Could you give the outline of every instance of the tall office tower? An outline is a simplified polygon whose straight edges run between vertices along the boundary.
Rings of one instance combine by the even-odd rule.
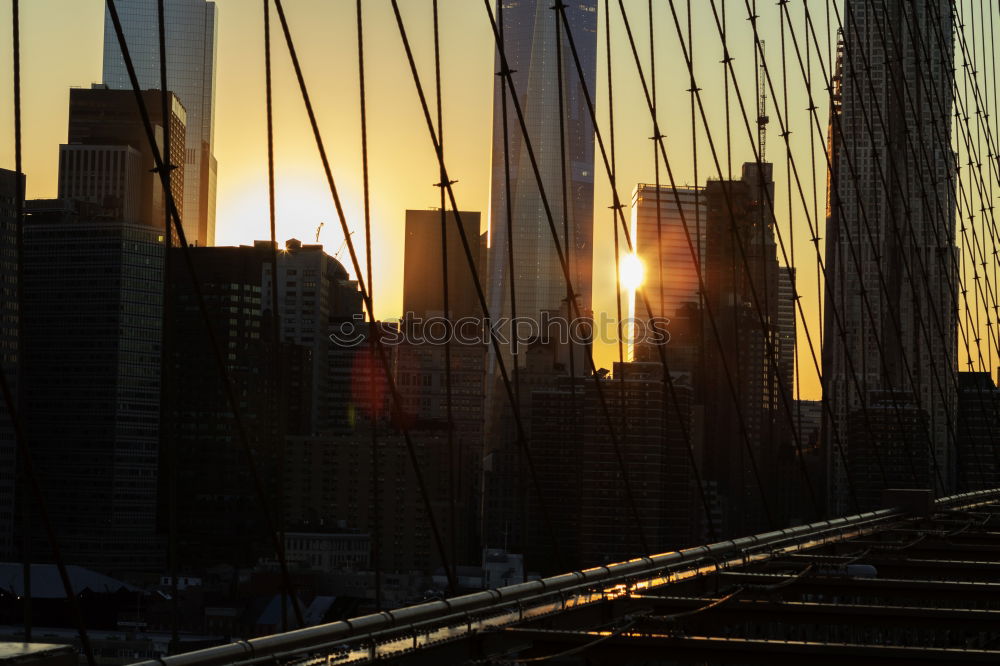
[[[90,217],[100,207],[66,200],[28,201],[24,237],[23,332],[23,405],[36,469],[45,471],[40,477],[49,515],[67,562],[106,571],[159,571],[165,553],[155,532],[159,439],[158,435],[163,278],[163,231],[145,225]],[[42,530],[32,527],[32,552],[38,556],[50,552]]]
[[[507,59],[530,138],[562,246],[568,247],[567,258],[580,310],[586,315],[592,309],[592,251],[593,225],[594,130],[565,34],[563,34],[563,71],[557,69],[556,15],[546,3],[502,0],[498,6]],[[517,315],[538,318],[542,310],[558,310],[568,292],[512,101],[507,102],[508,141],[505,148],[501,77],[495,77],[490,228],[489,303],[493,317],[510,316],[510,279],[514,281]],[[571,29],[589,91],[595,92],[597,37],[597,0],[585,0],[568,5],[564,11]],[[567,207],[563,210],[562,169],[558,88],[561,75],[563,95]],[[509,211],[513,233],[514,275],[509,275],[507,215]],[[505,153],[509,162],[510,198],[506,193]],[[569,238],[563,238],[564,218]],[[498,52],[495,69],[502,68]]]
[[[826,242],[827,288],[824,346],[824,399],[830,403],[834,422],[826,424],[825,440],[831,467],[831,502],[835,511],[848,511],[848,478],[832,441],[835,430],[843,440],[853,413],[864,411],[873,395],[893,391],[908,394],[914,408],[925,411],[929,430],[912,456],[931,459],[941,472],[930,474],[938,491],[948,493],[954,486],[954,447],[948,425],[955,408],[953,376],[957,369],[956,314],[954,156],[951,147],[951,110],[953,99],[952,5],[946,0],[888,1],[885,9],[860,0],[847,0],[843,41],[839,49],[829,139],[831,161]]]
[[[282,341],[309,347],[312,367],[311,405],[309,411],[309,432],[325,431],[334,426],[329,420],[332,409],[337,409],[336,399],[332,395],[331,376],[328,370],[328,357],[331,347],[328,337],[330,321],[348,318],[361,313],[361,297],[356,281],[350,280],[346,269],[335,259],[324,252],[322,244],[302,244],[298,239],[290,239],[277,255],[278,265],[277,294]],[[269,241],[255,241],[253,251],[262,255],[263,270],[261,306],[266,314],[272,309],[271,287],[272,283],[271,271],[272,255]],[[247,252],[252,248],[240,248]]]
[[[19,373],[18,333],[19,325],[17,230],[17,202],[24,199],[25,176],[12,171],[0,169],[0,367],[12,392],[17,396]],[[0,397],[0,556],[13,557],[13,528],[16,486],[16,442],[12,419],[4,401]]]
[[[706,323],[704,363],[700,389],[705,408],[705,476],[718,482],[727,521],[723,531],[750,533],[766,526],[766,508],[760,498],[759,486],[772,493],[773,487],[765,477],[777,457],[781,435],[774,416],[779,405],[777,356],[778,288],[778,268],[773,228],[774,218],[766,203],[773,192],[770,164],[745,163],[740,180],[709,181],[704,194],[707,202],[704,301],[716,320],[714,330]]]
[[[777,316],[778,370],[781,376],[781,387],[787,394],[788,402],[795,397],[795,350],[797,337],[796,332],[796,308],[795,291],[796,267],[781,266],[778,271],[777,290]]]
[[[411,313],[421,319],[444,315],[441,221],[441,210],[407,210],[405,232],[403,307],[404,316]],[[445,220],[449,302],[450,317],[453,321],[461,318],[479,316],[481,310],[460,236],[455,225],[453,213],[447,211]],[[460,215],[474,264],[477,268],[485,259],[485,254],[480,255],[480,213],[463,211]]]
[[[203,0],[166,0],[165,7],[167,62],[167,85],[180,99],[187,112],[187,135],[181,145],[186,147],[182,159],[172,163],[184,166],[184,203],[182,213],[183,226],[189,243],[203,246],[215,244],[215,223],[217,163],[214,154],[214,118],[217,24],[217,15],[215,2]],[[117,0],[117,8],[141,89],[161,88],[157,8],[157,0]],[[130,90],[131,86],[111,19],[106,11],[103,65],[103,83],[113,89]]]
[[[1000,479],[1000,470],[997,465],[996,439],[1000,432],[1000,392],[989,373],[981,372],[958,372],[956,461],[958,489],[963,492],[979,489],[996,488]]]
[[[680,307],[686,304],[700,305],[700,293],[698,267],[704,263],[704,244],[706,224],[706,206],[703,187],[673,187],[639,184],[632,193],[632,230],[635,252],[645,268],[644,281],[632,304],[631,316],[637,323],[637,334],[648,330],[650,310],[653,317],[674,320]],[[659,359],[658,351],[640,341],[630,346],[631,357],[636,360],[652,361]],[[698,260],[696,264],[690,250],[693,243]],[[672,334],[675,328],[668,323],[665,328]]]
[[[404,403],[401,412],[418,440],[426,441],[431,461],[440,472],[427,478],[441,528],[454,558],[461,563],[478,562],[482,556],[479,541],[481,472],[484,422],[484,378],[486,350],[477,318],[481,310],[460,236],[450,211],[446,218],[446,247],[442,247],[441,210],[407,210],[403,292],[404,328],[409,334],[407,341],[397,347],[395,374]],[[461,219],[473,261],[473,270],[477,272],[484,256],[480,255],[479,212],[461,212]],[[448,337],[448,327],[439,318],[445,314],[443,296],[443,249],[447,254],[449,317],[458,335]],[[451,358],[451,420],[449,424],[446,362]]]
[[[271,255],[270,250],[247,247],[188,248],[211,321],[206,322],[198,304],[194,281],[178,247],[171,251],[168,276],[171,319],[168,331],[169,368],[165,424],[169,449],[164,452],[161,480],[161,520],[167,525],[171,502],[176,509],[178,559],[183,566],[195,568],[220,564],[250,566],[261,556],[274,554],[262,514],[263,499],[257,492],[239,428],[208,333],[211,325],[239,406],[239,416],[265,493],[277,514],[281,459],[277,425],[290,394],[299,393],[279,385],[274,368],[274,341],[270,319],[262,299],[263,268]],[[301,356],[302,349],[295,345],[281,345],[281,379],[290,384],[296,378],[289,368],[288,356]],[[294,362],[309,369],[312,363]]]
[[[165,223],[166,203],[159,177],[154,171],[156,163],[132,91],[112,90],[96,83],[91,89],[71,89],[67,144],[60,146],[58,197],[89,202],[101,207],[100,217],[162,228]],[[175,95],[170,94],[169,102],[170,116],[171,162],[180,166],[171,172],[171,187],[177,207],[182,209],[184,200],[184,139],[186,131],[186,111]],[[142,93],[162,156],[164,130],[161,93],[157,90],[147,90]]]
[[[541,500],[533,486],[527,489],[529,513],[527,558],[530,566],[548,574],[568,568],[583,568],[623,560],[643,554],[629,501],[593,379],[563,377],[552,387],[533,391],[530,414],[533,439],[533,460],[541,489]],[[649,549],[653,552],[672,551],[690,543],[694,536],[693,483],[684,434],[691,429],[692,388],[687,377],[674,376],[674,388],[677,404],[664,409],[665,385],[660,362],[614,364],[614,378],[600,380],[629,475],[629,481]],[[554,558],[553,538],[557,541],[563,563]],[[543,519],[542,507],[548,512],[549,523]],[[678,412],[685,422],[678,422]]]

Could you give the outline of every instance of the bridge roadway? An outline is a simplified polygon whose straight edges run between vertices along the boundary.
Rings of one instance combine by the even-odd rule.
[[[843,664],[846,660],[885,663],[1000,663],[1000,488],[933,500],[923,491],[890,491],[891,508],[643,558],[467,595],[145,662],[141,666],[200,666],[261,663],[301,665],[383,663],[420,664],[549,662],[576,663],[572,655],[585,655],[588,664],[681,663]]]

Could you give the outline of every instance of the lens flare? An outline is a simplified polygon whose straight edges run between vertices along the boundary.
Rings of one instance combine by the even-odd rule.
[[[633,290],[641,286],[644,280],[645,270],[643,262],[634,254],[625,254],[620,265],[620,277],[622,286],[627,289]]]

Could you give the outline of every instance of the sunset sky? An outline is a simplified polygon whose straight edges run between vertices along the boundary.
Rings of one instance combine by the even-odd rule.
[[[401,315],[404,210],[436,206],[436,163],[388,0],[365,0],[365,7],[376,309],[379,317],[390,318]],[[219,162],[217,245],[238,244],[268,237],[262,9],[260,0],[218,0],[215,153]],[[66,140],[68,88],[100,81],[104,14],[103,0],[22,0],[24,159],[28,198],[55,196],[58,145]],[[363,237],[354,0],[285,0],[285,6],[334,171],[359,248]],[[484,228],[488,218],[494,44],[483,4],[476,0],[441,0],[446,161],[461,209],[482,211]],[[319,241],[335,254],[343,240],[276,18],[274,37],[278,236],[313,241],[318,224],[325,222]],[[620,195],[628,203],[635,183],[653,181],[651,124],[616,4],[612,3],[615,106]],[[655,3],[658,97],[668,153],[679,184],[695,183],[688,78],[667,1]],[[816,262],[802,205],[794,188],[790,223],[784,146],[771,93],[768,157],[775,162],[777,216],[787,243],[792,235],[803,303],[815,343],[819,339]],[[811,214],[824,212],[825,170],[822,139],[808,123],[807,98],[792,42],[787,37],[786,56],[792,145]],[[696,72],[717,147],[725,170],[726,132],[720,42],[707,0],[693,1]],[[610,189],[598,153],[595,164],[595,312],[615,312]],[[0,167],[14,167],[11,93],[10,0],[0,0],[0,132]],[[728,0],[730,39],[744,99],[753,117],[756,100],[752,38],[743,0]],[[425,86],[433,86],[431,0],[403,0],[401,4]],[[758,9],[767,44],[767,58],[783,109],[780,15],[774,2],[763,2]],[[732,126],[733,169],[753,157],[734,95]],[[819,398],[819,387],[800,324],[800,379],[803,398]],[[646,1],[625,2],[645,63],[649,52]],[[602,4],[599,23],[598,110],[604,130],[608,119]],[[718,176],[704,131],[698,119],[698,183]],[[812,50],[813,88],[825,132],[827,105],[818,59]],[[805,48],[801,2],[789,4],[800,48]],[[616,347],[607,343],[596,348],[598,365],[611,366]],[[826,51],[824,2],[816,2],[817,29]],[[685,0],[676,0],[681,22],[686,23]],[[810,141],[815,141],[815,171]]]

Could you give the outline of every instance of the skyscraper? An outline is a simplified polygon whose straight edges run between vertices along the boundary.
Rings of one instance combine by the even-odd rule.
[[[168,87],[178,96],[187,112],[187,128],[185,158],[183,223],[188,242],[200,245],[214,245],[215,232],[216,181],[217,165],[213,152],[217,14],[214,2],[203,0],[167,0],[165,7]],[[116,4],[141,89],[160,88],[158,24],[156,0],[119,0]],[[130,83],[110,16],[106,11],[103,65],[103,83],[112,89],[131,89]]]
[[[156,571],[162,564],[162,548],[155,533],[156,513],[162,301],[163,230],[140,224],[91,217],[99,206],[69,200],[29,201],[24,238],[23,331],[23,406],[36,469],[46,470],[41,480],[49,515],[68,562],[107,571]],[[35,554],[50,552],[40,529],[33,536]]]
[[[649,315],[645,305],[647,301],[653,317],[675,320],[678,309],[687,303],[700,304],[700,293],[698,268],[692,256],[687,233],[696,249],[699,265],[704,263],[706,216],[706,205],[703,187],[673,187],[638,184],[633,192],[632,203],[632,230],[635,251],[645,268],[645,276],[640,292],[636,294],[631,315],[636,321],[647,322]],[[632,357],[636,360],[658,360],[656,350],[632,348]],[[674,331],[669,322],[666,327],[669,333]]]
[[[158,175],[154,173],[155,161],[132,91],[110,90],[99,83],[88,89],[71,89],[67,143],[60,146],[59,175],[59,198],[90,202],[102,209],[97,214],[102,218],[162,228],[165,222],[166,202]],[[184,141],[186,129],[186,112],[175,95],[168,93],[170,114],[171,162],[180,166],[171,172],[171,187],[176,205],[182,210],[184,202]],[[143,95],[158,146],[162,153],[165,121],[162,117],[162,98],[159,90],[146,90]]]
[[[24,175],[0,168],[0,367],[12,392],[16,395],[19,363],[18,334],[20,305],[18,300],[17,247],[16,239],[18,198],[23,202],[25,180]],[[13,541],[13,520],[14,516],[16,447],[13,425],[4,401],[0,397],[0,554],[8,557],[12,555]]]
[[[441,210],[406,210],[403,297],[403,312],[423,319],[444,314],[441,227]],[[446,223],[449,305],[451,320],[478,315],[480,309],[464,250],[452,212],[447,212]],[[460,215],[474,263],[477,268],[486,258],[480,254],[479,238],[480,213],[463,211]]]
[[[560,239],[560,244],[568,248],[567,257],[581,312],[591,311],[592,289],[593,190],[594,174],[594,129],[586,106],[583,89],[570,54],[567,38],[564,32],[562,72],[557,69],[556,14],[548,3],[501,0],[498,8],[507,59],[535,155]],[[568,291],[512,101],[507,100],[508,143],[505,151],[501,77],[497,77],[494,88],[493,144],[490,225],[489,305],[493,317],[510,316],[510,279],[514,281],[517,315],[538,318],[542,310],[558,310]],[[564,8],[589,90],[594,95],[596,74],[597,0],[583,0]],[[566,217],[569,239],[563,238],[562,169],[560,138],[560,105],[564,111],[566,182]],[[511,214],[515,275],[509,275],[507,211]],[[509,161],[510,195],[508,200],[506,187],[505,152]],[[560,75],[563,89],[562,106],[558,94]],[[502,68],[499,53],[496,58],[496,70]]]
[[[715,324],[704,323],[704,366],[699,389],[705,408],[705,477],[717,481],[726,519],[722,532],[750,533],[765,526],[767,509],[761,499],[761,487],[767,495],[774,493],[774,485],[767,482],[778,452],[779,433],[775,427],[775,413],[780,405],[778,397],[778,270],[772,213],[767,204],[766,191],[773,195],[772,164],[744,163],[740,180],[709,181],[704,194],[707,206],[704,275],[704,304],[713,314]]]
[[[884,404],[897,405],[909,399],[906,410],[923,411],[925,416],[911,421],[927,431],[907,456],[939,465],[946,492],[954,483],[950,470],[954,447],[948,424],[955,407],[953,374],[956,370],[954,242],[955,202],[950,111],[953,99],[952,11],[948,0],[889,0],[883,9],[862,0],[847,0],[831,117],[829,194],[826,242],[827,288],[824,346],[824,395],[835,416],[825,427],[833,508],[846,511],[847,471],[832,448],[834,427],[842,438],[859,430],[848,426],[873,420],[862,415],[877,395]],[[928,478],[920,469],[913,478]]]

